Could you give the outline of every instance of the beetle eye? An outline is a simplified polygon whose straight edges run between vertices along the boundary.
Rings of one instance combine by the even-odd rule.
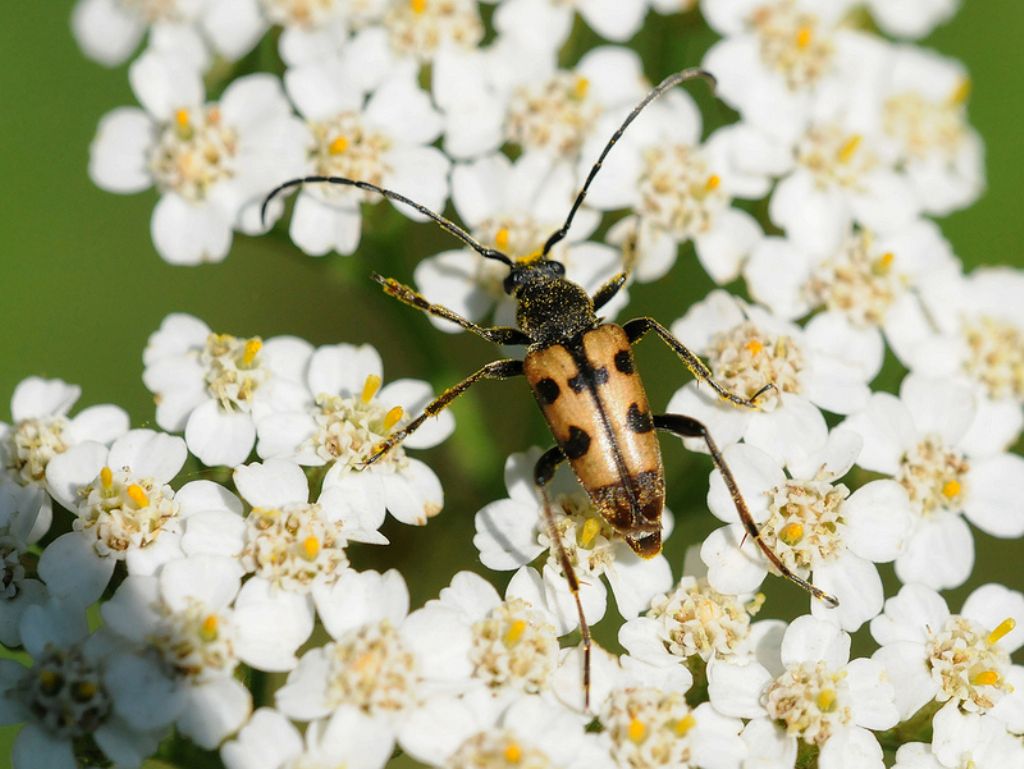
[[[565,267],[562,263],[558,261],[552,260],[551,263],[553,272],[557,275],[561,277],[565,276]]]

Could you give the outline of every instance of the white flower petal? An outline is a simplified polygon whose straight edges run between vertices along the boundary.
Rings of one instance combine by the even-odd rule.
[[[907,492],[901,484],[891,480],[878,480],[867,483],[852,494],[844,504],[846,527],[843,540],[849,548],[860,557],[879,563],[892,561],[902,552],[911,533],[913,524]]]
[[[233,477],[237,490],[252,507],[279,508],[291,504],[308,502],[309,489],[306,475],[298,465],[286,460],[270,459],[263,463],[253,463],[235,468]]]
[[[767,716],[761,702],[761,696],[764,690],[772,680],[771,674],[757,662],[748,661],[724,662],[716,658],[708,664],[708,692],[711,703],[719,713],[729,716],[743,718],[757,718]]]
[[[876,737],[868,730],[854,726],[847,726],[835,730],[822,747],[819,757],[819,766],[823,769],[884,769],[883,754],[882,749]]]
[[[39,576],[46,582],[49,593],[56,598],[66,600],[82,607],[89,606],[98,600],[111,578],[116,562],[113,558],[100,558],[94,550],[95,535],[90,532],[70,532],[59,537],[46,547],[40,558],[38,566]]]
[[[884,597],[881,579],[875,566],[871,562],[845,550],[840,556],[815,566],[813,580],[815,586],[836,597],[839,602],[839,607],[830,607],[822,601],[815,598],[811,598],[811,613],[815,617],[836,623],[846,632],[854,632],[864,623],[875,617],[882,609]]]
[[[41,724],[31,721],[20,730],[11,749],[12,765],[18,769],[33,769],[37,767],[49,769],[77,769],[78,765],[73,752],[71,740],[59,737],[44,729]]]
[[[806,662],[815,663],[823,660],[831,669],[839,669],[849,662],[850,644],[850,636],[834,624],[807,615],[803,615],[794,620],[787,629],[781,648],[781,657],[784,664],[788,666]]]
[[[231,677],[221,677],[190,688],[187,697],[187,704],[177,722],[179,731],[201,747],[210,750],[215,749],[223,739],[241,727],[248,718],[252,708],[252,697],[243,683]]]
[[[903,554],[895,561],[896,573],[902,583],[919,582],[935,589],[949,589],[963,584],[969,576],[974,563],[974,540],[969,528],[959,515],[943,515],[919,520]]]
[[[1013,454],[1000,454],[988,458],[972,461],[965,480],[966,491],[963,502],[964,513],[970,522],[987,533],[1000,538],[1017,538],[1024,535],[1024,458]]]
[[[241,464],[250,454],[255,443],[256,433],[252,417],[244,413],[225,413],[217,402],[211,399],[194,410],[188,420],[185,430],[185,440],[192,453],[207,466],[225,465],[230,467]]]

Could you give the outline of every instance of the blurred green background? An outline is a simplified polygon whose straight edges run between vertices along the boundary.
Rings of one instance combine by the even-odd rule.
[[[162,262],[150,243],[149,220],[156,193],[120,197],[97,189],[87,177],[88,148],[99,118],[114,107],[134,103],[124,67],[110,71],[82,57],[68,30],[72,0],[4,4],[0,29],[0,177],[5,191],[0,214],[0,402],[6,402],[18,381],[29,375],[58,377],[83,386],[81,406],[112,401],[128,409],[135,426],[153,426],[153,401],[141,382],[143,346],[168,312],[187,310],[217,330],[242,335],[296,334],[314,343],[373,343],[384,357],[386,381],[403,375],[425,378],[441,389],[497,354],[478,338],[437,333],[421,315],[386,298],[367,277],[371,268],[409,282],[415,262],[452,244],[431,226],[408,223],[385,205],[368,212],[362,246],[355,257],[309,258],[291,245],[282,231],[260,239],[238,237],[224,264],[177,269]],[[390,523],[384,528],[392,547],[353,552],[357,567],[399,567],[410,583],[414,605],[434,596],[461,567],[483,572],[472,545],[473,514],[487,502],[505,496],[501,470],[507,454],[551,442],[524,384],[514,382],[481,384],[454,407],[458,427],[452,439],[423,456],[440,474],[447,496],[445,511],[423,531]],[[1024,225],[1019,196],[1024,147],[1019,137],[1024,119],[1020,83],[1024,6],[1005,2],[972,2],[924,43],[965,62],[974,81],[969,113],[987,143],[989,189],[977,204],[942,221],[943,230],[967,266],[1024,262]],[[677,515],[677,528],[666,549],[678,577],[686,545],[699,541],[716,525],[703,503],[710,466],[706,457],[686,454],[675,441],[664,441],[670,505]],[[636,41],[651,80],[698,61],[714,38],[695,13],[666,17],[651,14]],[[633,286],[627,316],[649,313],[669,324],[713,287],[686,248],[670,276],[653,285]],[[977,565],[970,584],[947,595],[954,610],[973,587],[991,580],[1022,588],[1021,542],[995,540],[976,532]],[[654,405],[662,404],[689,376],[665,348],[652,341],[639,347],[640,366],[660,374],[646,377]],[[807,599],[794,587],[769,577],[767,614],[790,617],[807,611]],[[729,120],[730,112],[695,89],[710,127]],[[565,61],[571,62],[595,40],[578,26]],[[616,622],[610,618],[596,628],[599,639],[613,645]],[[900,371],[889,365],[878,385],[893,390]],[[896,589],[890,567],[883,567],[889,595]],[[274,63],[265,51],[250,60]],[[0,419],[10,419],[4,404]]]

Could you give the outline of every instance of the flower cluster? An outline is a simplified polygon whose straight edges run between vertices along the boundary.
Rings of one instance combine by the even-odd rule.
[[[423,527],[444,508],[443,477],[414,453],[441,444],[456,426],[424,380],[384,380],[382,355],[371,346],[231,334],[186,313],[169,314],[143,350],[143,383],[155,399],[155,428],[131,428],[126,412],[110,404],[73,411],[80,389],[57,379],[27,378],[12,393],[10,424],[0,423],[0,642],[25,654],[0,660],[1,722],[23,724],[12,749],[15,769],[184,760],[177,744],[230,769],[383,768],[397,749],[425,765],[455,769],[858,768],[947,769],[1024,766],[1024,670],[1011,656],[1024,644],[1024,593],[995,583],[976,586],[956,614],[939,591],[965,586],[975,565],[973,527],[996,538],[1024,537],[1024,459],[1011,451],[1024,427],[1024,274],[1004,267],[965,271],[934,219],[970,205],[985,188],[982,143],[966,117],[970,83],[962,64],[910,43],[953,15],[955,0],[618,0],[77,0],[71,24],[85,54],[109,66],[127,62],[137,106],[103,116],[90,152],[90,177],[110,192],[159,191],[151,228],[156,251],[175,265],[224,259],[236,232],[258,237],[286,213],[281,199],[260,208],[275,185],[305,175],[344,177],[391,189],[439,213],[449,202],[469,235],[521,265],[535,264],[613,133],[650,88],[640,56],[625,46],[651,13],[700,15],[718,37],[702,61],[739,120],[707,133],[694,100],[676,87],[648,105],[610,151],[565,237],[546,254],[591,295],[623,269],[641,283],[663,278],[690,249],[717,288],[676,318],[670,333],[705,363],[666,407],[706,426],[684,437],[687,448],[713,454],[706,506],[722,523],[677,567],[661,552],[642,555],[608,513],[610,505],[563,466],[539,489],[540,448],[508,456],[505,497],[478,506],[474,542],[483,568],[512,574],[501,591],[479,574],[460,570],[434,600],[413,607],[406,573],[357,569],[349,544],[387,545],[385,518]],[[442,304],[472,322],[516,323],[505,266],[465,247],[420,261],[408,304]],[[370,188],[308,185],[298,191],[285,233],[308,255],[356,252],[366,212],[386,199]],[[761,616],[768,572],[815,585],[808,613],[789,622]],[[265,37],[280,58],[275,72],[249,72],[241,61]],[[906,370],[897,396],[874,386],[888,350]],[[576,17],[606,43],[568,60]],[[590,626],[616,624],[621,654],[588,643]],[[878,565],[892,563],[902,588],[887,596]],[[851,633],[874,639],[871,656],[851,657]],[[633,433],[664,426],[631,406]],[[624,290],[600,310],[609,319],[629,302]],[[659,534],[670,537],[674,515],[661,509]],[[399,215],[425,219],[398,200]]]

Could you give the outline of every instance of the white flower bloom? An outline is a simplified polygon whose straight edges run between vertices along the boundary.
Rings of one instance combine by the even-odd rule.
[[[73,744],[77,740],[92,739],[103,755],[120,767],[137,767],[154,752],[161,737],[160,730],[135,729],[117,714],[116,707],[120,694],[104,682],[105,669],[117,651],[99,636],[89,636],[85,618],[80,608],[54,602],[30,607],[22,617],[21,635],[25,643],[25,650],[33,659],[29,669],[10,659],[0,660],[0,724],[25,723],[14,740],[10,757],[14,769],[31,769],[42,766],[52,769],[76,769],[79,765]]]
[[[60,536],[46,547],[40,559],[38,571],[53,595],[86,606],[97,600],[108,583],[118,561],[125,561],[130,574],[152,574],[164,563],[182,557],[180,546],[182,520],[195,510],[184,507],[169,484],[184,464],[187,452],[183,439],[148,430],[133,430],[113,442],[109,449],[101,443],[84,442],[51,460],[46,471],[47,485],[54,499],[74,515],[73,531]]]
[[[80,388],[57,379],[47,380],[37,377],[30,377],[21,381],[16,387],[11,400],[11,424],[0,422],[0,488],[13,496],[17,509],[19,537],[27,544],[33,544],[49,530],[52,519],[52,502],[46,491],[46,471],[50,460],[76,445],[89,441],[108,445],[129,430],[128,414],[120,407],[108,404],[88,407],[72,418],[69,413],[80,395]]]
[[[191,265],[206,261],[222,261],[230,248],[233,228],[251,234],[260,230],[259,207],[265,193],[282,180],[298,175],[302,171],[304,126],[294,118],[277,79],[265,73],[234,80],[217,103],[206,102],[200,73],[191,64],[171,56],[149,51],[132,64],[129,75],[133,90],[144,109],[125,107],[109,112],[101,121],[90,150],[89,174],[102,189],[122,194],[135,193],[156,185],[161,195],[150,224],[156,250],[169,263]],[[280,204],[271,213],[280,212]]]
[[[779,657],[766,665],[754,660],[733,662],[713,660],[708,669],[710,700],[716,710],[726,715],[753,719],[744,734],[752,756],[786,756],[789,760],[774,765],[791,767],[795,761],[797,740],[820,747],[819,764],[823,769],[839,769],[854,755],[858,757],[857,767],[865,769],[883,768],[882,750],[871,730],[882,730],[894,726],[899,720],[895,705],[893,686],[886,681],[884,669],[878,662],[864,658],[849,660],[850,636],[831,623],[809,616],[802,616],[791,623],[784,636]],[[775,722],[785,731],[785,736],[766,726],[752,727],[763,718]]]
[[[277,49],[285,63],[292,67],[333,54],[347,42],[350,24],[366,15],[376,18],[379,14],[378,8],[382,3],[375,0],[357,0],[351,3],[340,0],[320,0],[310,3],[299,0],[211,0],[210,26],[222,36],[260,39],[272,24],[281,28]]]
[[[894,151],[926,213],[941,216],[970,205],[981,195],[985,186],[984,151],[982,139],[968,122],[966,102],[969,95],[971,82],[964,67],[960,62],[914,46],[900,46],[894,51],[883,93],[873,104],[871,119]]]
[[[1024,272],[1007,267],[979,268],[966,276],[943,274],[941,279],[924,284],[922,294],[923,303],[905,306],[893,326],[890,342],[897,356],[912,371],[932,377],[963,381],[973,389],[977,403],[978,416],[963,441],[976,454],[1009,448],[1017,439],[1024,424],[1024,307],[1020,300],[1024,290]]]
[[[287,458],[307,466],[329,466],[323,485],[324,491],[336,489],[334,500],[343,501],[359,517],[361,530],[372,531],[379,527],[386,508],[401,522],[421,526],[442,510],[444,497],[438,478],[426,464],[405,454],[407,449],[430,448],[448,437],[454,429],[454,417],[446,410],[430,420],[380,460],[368,467],[363,465],[381,442],[419,413],[435,395],[427,382],[402,378],[382,387],[382,362],[373,346],[340,345],[319,347],[311,356],[305,376],[305,393],[302,405],[268,416],[258,423],[258,453],[265,458]]]
[[[11,486],[0,484],[0,643],[7,647],[16,647],[21,645],[19,626],[23,613],[29,606],[43,603],[47,598],[47,591],[39,580],[28,576],[23,558],[29,552],[29,548],[42,536],[43,532],[33,532],[35,518],[24,514],[18,507],[18,502]]]
[[[737,443],[723,452],[766,545],[795,573],[838,599],[839,606],[831,609],[818,599],[811,599],[812,615],[835,622],[851,633],[881,612],[883,601],[882,582],[874,564],[892,561],[900,555],[914,525],[907,491],[893,479],[870,481],[853,492],[839,480],[849,471],[860,452],[861,440],[855,432],[835,430],[824,450],[788,467],[788,476],[779,463],[755,447]],[[712,472],[707,504],[715,516],[729,524],[709,535],[700,552],[709,569],[708,579],[713,587],[728,594],[755,591],[768,571],[775,571],[739,522],[735,505],[718,469]]]
[[[884,613],[872,620],[871,633],[881,647],[872,657],[884,665],[896,690],[896,704],[902,720],[908,718],[930,702],[947,703],[965,713],[988,714],[1004,723],[1014,733],[1024,732],[1024,666],[1012,664],[1010,655],[1024,644],[1024,595],[993,583],[976,588],[967,599],[960,614],[951,614],[944,599],[935,590],[913,583],[904,586],[896,596],[887,600]],[[941,731],[937,723],[935,733],[938,738]]]
[[[253,23],[234,2],[234,25],[226,26],[223,10],[232,0],[78,0],[72,13],[71,24],[76,40],[86,55],[107,66],[115,66],[123,63],[135,52],[148,32],[148,48],[186,59],[200,69],[208,69],[215,54],[230,60],[238,59],[250,51],[264,31]]]
[[[232,675],[241,660],[253,665],[272,648],[289,646],[291,626],[268,615],[259,620],[246,613],[246,602],[240,595],[234,609],[230,607],[238,595],[242,570],[236,559],[213,556],[195,556],[166,564],[156,576],[128,576],[101,610],[110,631],[137,648],[134,653],[119,655],[109,662],[104,682],[110,690],[123,692],[123,698],[115,703],[115,713],[137,728],[158,728],[175,723],[179,731],[200,746],[210,750],[245,723],[251,711],[251,696],[244,684]]]
[[[637,555],[628,545],[602,518],[567,466],[562,466],[548,490],[560,539],[580,581],[580,597],[587,620],[592,624],[600,620],[605,613],[607,594],[601,576],[607,577],[622,617],[631,618],[647,607],[652,597],[668,590],[672,583],[671,570],[663,553],[646,560]],[[529,563],[547,551],[543,573],[549,608],[558,615],[560,628],[572,629],[578,625],[577,612],[556,554],[550,548],[550,536],[543,515],[543,500],[533,481],[533,468],[541,453],[537,448],[511,455],[505,463],[505,481],[510,497],[489,504],[476,514],[474,542],[486,567],[498,570],[512,570]],[[670,529],[671,513],[665,509],[665,526]]]
[[[853,229],[837,251],[817,253],[807,251],[788,239],[773,237],[766,238],[756,247],[744,271],[751,295],[782,318],[795,319],[821,307],[829,317],[828,323],[844,330],[843,334],[855,343],[858,349],[882,351],[881,330],[889,338],[901,339],[907,334],[902,322],[907,313],[921,313],[919,290],[927,290],[928,284],[959,273],[960,265],[938,227],[931,221],[920,219],[897,232],[880,237],[869,231]]]
[[[558,51],[568,38],[577,11],[588,26],[604,39],[616,42],[628,41],[640,28],[648,9],[648,0],[621,0],[617,3],[601,0],[508,0],[499,4],[494,19],[495,28],[501,34],[518,39],[524,44],[543,50]]]
[[[460,217],[477,240],[517,259],[536,253],[564,221],[577,192],[577,181],[569,164],[553,162],[545,153],[527,153],[513,163],[502,154],[491,155],[469,164],[456,165],[452,177],[452,198]],[[440,303],[474,321],[485,320],[494,306],[496,325],[515,325],[515,305],[502,285],[509,268],[497,261],[485,259],[468,249],[446,251],[421,261],[415,269],[415,283],[431,301]],[[593,293],[622,268],[620,253],[606,246],[585,241],[598,225],[599,214],[585,207],[578,212],[567,238],[554,247],[549,256],[565,265],[566,277]],[[602,316],[612,318],[629,300],[624,290],[602,309]],[[454,324],[431,317],[431,322],[440,329],[451,332],[460,330]]]
[[[868,36],[846,28],[841,24],[853,0],[840,0],[826,4],[808,0],[701,0],[701,11],[711,27],[724,36],[705,55],[702,65],[718,78],[718,96],[739,111],[746,122],[785,142],[792,142],[804,132],[812,113],[815,97],[821,93],[868,76],[870,57],[877,56],[878,43]]]
[[[408,591],[400,573],[392,570],[383,575],[373,572],[353,573],[331,587],[329,599],[320,604],[322,622],[334,641],[306,652],[276,695],[276,707],[290,718],[306,721],[325,717],[341,706],[353,706],[389,729],[388,751],[396,734],[412,722],[417,711],[445,693],[466,689],[474,666],[470,659],[471,631],[455,610],[421,610],[408,615]]]
[[[933,720],[934,731],[931,751],[943,768],[976,767],[980,769],[1000,769],[1004,767],[1024,765],[1024,743],[1018,734],[1011,734],[1000,720],[994,717],[962,712],[954,704],[947,704],[938,712]]]
[[[705,394],[699,381],[690,383],[675,393],[666,410],[686,414],[704,423],[720,448],[742,439],[772,455],[777,461],[789,464],[800,461],[823,448],[827,439],[827,428],[818,407],[837,413],[850,413],[864,407],[871,392],[867,384],[880,369],[883,355],[880,340],[878,346],[857,346],[858,337],[823,320],[815,319],[804,329],[776,317],[761,308],[747,305],[725,291],[715,290],[671,326],[677,338],[705,360],[718,383],[741,397],[752,397],[771,383],[776,389],[762,393],[755,409],[741,409],[722,403],[714,394]],[[692,450],[705,451],[707,447],[701,439],[685,439],[684,444]]]
[[[285,769],[291,767],[346,767],[350,769],[382,769],[390,758],[392,740],[385,727],[350,706],[342,706],[327,719],[309,724],[304,737],[284,716],[271,708],[260,708],[239,732],[236,739],[226,742],[221,748],[220,755],[227,769]]]
[[[307,137],[303,143],[307,160],[304,173],[351,178],[392,189],[431,209],[441,211],[448,196],[449,160],[432,145],[443,129],[442,117],[431,105],[429,96],[418,87],[412,67],[397,68],[364,103],[364,94],[352,76],[352,67],[333,57],[290,69],[284,78],[288,93],[306,122]],[[332,250],[349,255],[358,247],[362,225],[361,204],[381,202],[381,196],[346,186],[321,184],[304,188],[298,194],[290,228],[291,239],[307,253],[318,257]],[[404,214],[422,222],[424,217],[406,206],[395,206]]]
[[[961,515],[992,536],[1011,538],[1024,534],[1024,459],[989,446],[984,452],[963,442],[977,416],[974,399],[970,389],[947,380],[931,379],[912,374],[903,379],[899,398],[889,393],[875,393],[863,411],[845,420],[839,427],[859,433],[865,442],[857,463],[860,467],[894,477],[908,492],[915,524],[904,552],[896,559],[896,573],[903,582],[920,582],[937,590],[961,585],[968,578],[974,561],[973,538]]]
[[[256,437],[256,422],[269,413],[294,409],[302,405],[308,396],[301,383],[313,346],[294,337],[277,337],[264,341],[258,337],[245,339],[226,334],[213,333],[206,324],[191,315],[176,313],[166,316],[159,330],[150,335],[144,355],[144,382],[157,400],[156,422],[167,431],[184,431],[189,450],[205,464],[234,466],[244,461],[251,453]]]
[[[612,769],[615,765],[596,735],[586,733],[583,718],[536,696],[518,698],[504,712],[489,705],[485,695],[463,700],[451,698],[437,700],[413,716],[403,736],[402,745],[406,752],[420,762],[448,769],[511,769],[518,767],[545,769]]]
[[[737,134],[734,129],[721,129],[701,145],[701,118],[691,98],[678,88],[650,106],[629,128],[605,161],[586,202],[602,211],[629,207],[634,215],[617,224],[609,234],[609,242],[621,242],[628,234],[636,239],[636,278],[644,282],[662,277],[673,264],[679,244],[692,240],[700,263],[715,281],[722,284],[736,278],[742,261],[762,234],[753,217],[730,206],[734,197],[758,197],[767,193],[768,181],[742,172],[732,162]],[[585,145],[579,170],[581,179],[623,117],[615,112],[602,120]]]
[[[937,26],[949,20],[959,10],[960,0],[866,0],[866,4],[881,29],[890,35],[915,39],[925,37]]]

